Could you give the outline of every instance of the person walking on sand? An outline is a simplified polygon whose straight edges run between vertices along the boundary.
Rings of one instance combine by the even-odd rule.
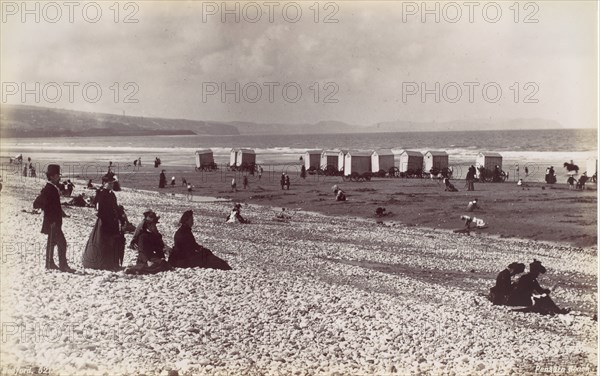
[[[82,258],[82,263],[85,268],[104,270],[117,270],[120,266],[120,262],[122,259],[120,252],[123,247],[124,238],[121,232],[121,212],[118,205],[116,196],[113,191],[113,186],[115,181],[114,177],[106,175],[102,178],[103,186],[96,195],[94,202],[97,209],[97,220],[88,240]]]
[[[237,190],[236,186],[237,186],[235,178],[232,178],[231,185],[232,192],[237,192]]]
[[[282,173],[280,181],[281,188],[283,191],[285,184],[285,178],[286,174],[284,173]]]
[[[290,179],[289,175],[286,175],[285,178],[285,185],[287,190],[291,189],[290,188]]]
[[[32,206],[36,209],[42,209],[44,212],[41,233],[48,235],[46,250],[45,268],[48,270],[59,270],[63,272],[74,272],[74,269],[69,267],[66,256],[67,244],[62,228],[62,218],[69,217],[62,209],[60,201],[60,192],[58,186],[60,179],[60,166],[55,164],[48,165],[46,174],[48,182],[34,202]],[[55,245],[58,250],[59,266],[56,266],[53,255]]]
[[[165,170],[162,170],[159,177],[159,188],[165,188],[166,186],[166,179]]]
[[[189,202],[192,198],[192,194],[193,188],[191,184],[189,183],[187,183],[187,199]]]

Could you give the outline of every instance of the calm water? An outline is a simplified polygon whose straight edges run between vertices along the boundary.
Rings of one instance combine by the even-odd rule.
[[[256,150],[258,163],[297,161],[299,156],[307,149],[375,149],[379,148],[408,149],[423,151],[430,150],[446,150],[450,156],[450,165],[473,164],[478,151],[498,151],[504,156],[504,166],[519,164],[536,164],[540,170],[550,165],[561,168],[563,162],[572,160],[585,170],[586,161],[597,154],[597,129],[582,129],[578,130],[529,130],[507,131],[388,133],[368,134],[304,135],[186,136],[104,137],[2,139],[2,156],[21,154],[40,160],[52,159],[58,162],[89,161],[127,163],[141,156],[145,164],[150,164],[155,156],[160,156],[165,165],[171,164],[194,165],[194,151],[199,148],[212,148],[217,163],[226,163],[231,147],[248,147]]]

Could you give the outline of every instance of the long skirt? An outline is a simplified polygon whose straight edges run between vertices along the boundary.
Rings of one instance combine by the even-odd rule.
[[[224,260],[218,257],[209,250],[205,249],[197,253],[192,256],[182,260],[178,260],[172,263],[174,267],[183,268],[191,268],[196,267],[212,269],[223,270],[230,270],[232,269],[228,263]]]
[[[108,232],[103,230],[102,221],[98,218],[87,242],[82,259],[82,263],[84,268],[108,270],[118,269],[122,262],[124,251],[124,238],[120,233]]]

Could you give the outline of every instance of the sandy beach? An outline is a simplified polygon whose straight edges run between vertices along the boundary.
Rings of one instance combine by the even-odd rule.
[[[182,177],[193,186],[193,200],[202,201],[218,198],[242,203],[272,206],[274,213],[284,207],[293,212],[300,210],[318,212],[327,215],[360,218],[370,221],[447,230],[462,228],[460,216],[465,214],[474,215],[489,224],[488,228],[471,232],[471,236],[485,234],[505,238],[517,238],[544,241],[554,241],[579,247],[589,247],[597,245],[597,185],[589,181],[585,190],[570,190],[563,177],[564,169],[557,170],[559,182],[550,185],[542,183],[533,170],[524,180],[525,186],[518,187],[513,177],[504,183],[476,183],[474,193],[466,190],[464,178],[453,179],[452,183],[458,188],[459,192],[446,192],[440,179],[375,178],[368,182],[345,181],[340,177],[309,175],[304,180],[300,176],[300,163],[297,157],[282,155],[262,156],[271,162],[264,165],[263,177],[248,175],[248,189],[242,187],[244,173],[229,171],[225,160],[217,159],[219,170],[215,172],[198,172],[190,165],[164,163],[156,169],[146,157],[142,169],[124,161],[122,156],[113,156],[114,170],[122,186],[133,189],[177,196],[183,200],[187,190],[182,184]],[[75,157],[67,155],[63,166],[63,179],[69,178],[82,184],[90,179],[99,186],[101,176],[105,173],[111,156],[89,152]],[[1,158],[4,180],[14,180],[25,185],[18,165],[7,164],[6,158]],[[348,202],[335,202],[332,188],[336,184],[347,193]],[[290,175],[291,189],[281,190],[280,179],[282,171]],[[465,211],[467,203],[475,198],[479,200],[480,209],[470,214]],[[159,173],[164,169],[169,185],[164,189],[158,189]],[[46,164],[56,159],[33,159],[38,171],[44,170]],[[377,207],[384,207],[391,215],[379,218],[374,215]],[[231,181],[235,177],[237,184],[237,192],[231,191]],[[176,185],[170,186],[171,177],[176,177]]]
[[[156,172],[151,166],[147,175],[140,174],[139,183],[129,184],[123,175],[125,189],[116,195],[134,223],[148,206],[162,215],[159,228],[170,245],[180,213],[191,207],[197,216],[194,232],[198,241],[229,262],[233,272],[193,269],[134,277],[112,272],[81,270],[81,253],[96,218],[93,208],[65,208],[69,216],[62,225],[69,245],[68,257],[77,274],[43,271],[45,236],[39,233],[42,216],[25,212],[45,182],[37,178],[6,179],[1,195],[3,259],[2,268],[3,374],[35,367],[54,375],[145,374],[149,375],[312,374],[454,374],[458,375],[535,374],[546,367],[562,367],[577,375],[595,374],[597,365],[597,322],[591,318],[597,313],[597,248],[573,247],[562,243],[455,234],[439,225],[438,230],[402,225],[403,207],[429,205],[425,199],[411,196],[409,185],[397,197],[402,204],[392,208],[394,221],[363,218],[352,203],[382,194],[379,182],[345,186],[351,202],[335,207],[329,181],[316,187],[294,182],[290,192],[272,189],[260,199],[260,184],[253,181],[249,192],[230,194],[224,181],[218,195],[248,203],[241,213],[253,222],[247,225],[228,225],[223,222],[231,203],[188,202],[184,197],[171,196],[179,187],[162,194],[142,193],[127,187],[150,188]],[[536,257],[549,269],[539,283],[552,289],[556,303],[574,310],[569,314],[552,317],[510,312],[510,308],[494,306],[484,297],[499,271],[512,261],[528,263]],[[508,190],[509,185],[498,184],[493,191],[515,200],[517,192],[525,202],[543,198],[556,205],[558,194],[589,208],[596,192],[573,192],[535,187],[528,191]],[[435,182],[409,183],[426,194],[443,196],[447,207],[458,206],[445,218],[454,228],[461,224],[455,219],[468,198],[465,191],[451,197]],[[289,223],[272,221],[275,207],[255,204],[296,206],[310,190],[315,197],[324,199],[308,206],[321,212],[297,211]],[[483,213],[492,224],[501,214],[479,184]],[[125,263],[132,263],[136,254],[127,249]],[[195,191],[200,194],[210,187],[208,183]],[[371,202],[360,203],[371,210]]]

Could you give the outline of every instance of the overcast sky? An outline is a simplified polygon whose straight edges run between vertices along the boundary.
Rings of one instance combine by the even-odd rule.
[[[439,3],[439,24],[432,13],[426,16],[420,2],[355,2],[319,3],[317,8],[313,2],[281,3],[237,3],[239,22],[230,13],[222,23],[222,2],[136,2],[126,8],[123,2],[117,16],[111,2],[99,2],[88,5],[78,2],[69,21],[69,8],[59,3],[61,14],[39,2],[39,23],[33,14],[24,14],[20,2],[2,2],[2,103],[22,103],[22,82],[32,89],[40,82],[40,104],[32,93],[25,96],[26,104],[99,112],[206,120],[301,123],[333,119],[362,126],[392,120],[437,121],[472,119],[542,118],[559,121],[566,128],[596,127],[597,4],[593,1],[550,1],[533,3],[527,9],[521,1],[517,16],[514,2],[481,2],[472,9],[458,1],[454,7]],[[97,83],[103,92],[97,103],[90,103],[95,96],[95,87],[88,85],[88,101],[81,92],[85,83]],[[239,83],[240,104],[232,93],[221,98],[222,83],[235,92],[235,83]],[[71,104],[69,100],[69,88],[64,82],[77,82]],[[51,82],[59,83],[63,94],[58,98]],[[435,102],[435,82],[439,82],[440,103]],[[422,84],[433,93],[420,97]],[[140,103],[124,103],[128,93]],[[123,23],[126,16],[138,23]],[[263,13],[255,23],[258,7]],[[115,104],[116,82],[120,88]],[[427,7],[435,10],[436,3],[430,2]],[[503,95],[495,101],[499,87]],[[457,87],[463,96],[456,100]],[[257,87],[261,88],[261,97],[257,99]],[[268,89],[274,91],[271,104]],[[235,12],[236,2],[228,5]],[[103,13],[96,18],[96,8]],[[471,86],[473,104],[469,101]]]

